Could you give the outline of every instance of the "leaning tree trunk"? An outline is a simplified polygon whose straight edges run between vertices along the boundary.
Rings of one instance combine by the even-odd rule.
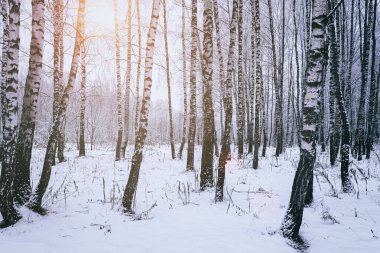
[[[368,121],[367,128],[366,151],[366,159],[369,159],[372,148],[373,150],[374,130],[374,118],[377,116],[374,114],[376,101],[378,99],[377,95],[376,72],[375,68],[376,62],[376,27],[377,5],[377,1],[375,1],[374,5],[372,29],[372,45],[371,66],[370,93],[369,102]]]
[[[0,186],[0,210],[3,220],[0,224],[0,228],[9,226],[14,224],[22,217],[15,208],[14,205],[14,199],[12,185],[13,185],[15,169],[14,170],[15,162],[14,157],[16,149],[17,134],[18,126],[18,102],[17,98],[18,94],[19,53],[20,43],[20,37],[19,33],[20,27],[20,2],[17,0],[8,0],[9,14],[9,22],[8,26],[9,30],[9,41],[7,69],[5,88],[6,93],[4,98],[5,102],[3,105],[4,109],[4,122],[2,134],[3,134],[3,156],[1,169]]]
[[[190,73],[190,108],[189,127],[188,140],[187,161],[186,170],[190,170],[190,171],[194,170],[194,147],[195,143],[196,123],[196,113],[197,115],[196,106],[196,72],[197,50],[197,17],[197,0],[192,0],[192,6],[191,29],[191,38]]]
[[[181,143],[179,151],[179,158],[182,159],[182,155],[184,147],[186,141],[187,129],[187,84],[186,79],[187,81],[186,68],[186,57],[185,32],[185,11],[186,7],[185,0],[182,0],[182,53],[183,73],[183,79],[184,99],[183,123],[182,138]]]
[[[16,147],[15,160],[15,180],[13,184],[15,202],[21,205],[26,203],[30,197],[31,192],[30,177],[30,165],[33,143],[36,120],[39,93],[41,81],[43,56],[44,34],[45,19],[44,17],[45,5],[44,0],[32,0],[32,34],[30,46],[30,53],[28,74],[25,85],[25,90],[23,100],[21,119]]]
[[[132,159],[132,163],[127,185],[126,186],[122,202],[124,208],[126,212],[133,212],[133,201],[136,191],[143,154],[142,153],[144,147],[147,134],[150,102],[151,98],[152,76],[153,58],[155,46],[155,40],[158,21],[159,18],[160,0],[153,0],[152,12],[148,36],[146,49],[145,66],[144,87],[142,99],[142,104],[140,114],[139,130],[137,135],[134,152]]]
[[[132,47],[132,0],[128,0],[128,14],[127,21],[128,33],[127,58],[126,79],[125,99],[124,114],[124,133],[121,148],[121,158],[125,158],[126,149],[128,144],[129,132],[129,118],[130,110],[129,112],[130,96],[130,89],[131,73],[131,69]]]
[[[137,70],[136,79],[137,77],[136,84],[136,103],[135,122],[135,134],[137,133],[138,129],[139,114],[140,102],[140,87],[141,59],[141,30],[140,11],[140,4],[139,0],[136,0],[135,4],[136,4],[137,19],[138,33],[138,57]]]
[[[114,0],[114,16],[115,36],[116,58],[116,69],[117,91],[117,133],[116,154],[115,159],[116,161],[120,160],[121,150],[122,137],[123,133],[122,112],[122,89],[121,85],[120,64],[120,43],[119,34],[118,13],[117,0]]]
[[[166,65],[166,75],[167,79],[168,95],[168,99],[169,119],[169,128],[171,151],[172,159],[175,159],[175,155],[174,136],[173,132],[172,111],[171,90],[170,77],[170,73],[169,52],[168,47],[167,28],[166,7],[166,0],[163,0],[163,7],[164,13],[163,11],[164,25],[164,37],[165,45]]]
[[[8,59],[9,37],[9,31],[8,2],[6,1],[2,1],[1,4],[1,11],[3,26],[2,48],[1,67],[2,65],[1,70],[0,94],[1,110],[0,112],[1,116],[1,120],[0,124],[1,130],[2,130],[5,123],[4,121],[5,107],[5,90],[7,78],[7,63]],[[0,139],[0,161],[4,160],[3,159],[3,137],[1,134]]]
[[[262,78],[261,55],[261,48],[260,25],[260,5],[259,0],[251,0],[252,16],[252,29],[255,30],[251,32],[255,34],[255,48],[256,50],[254,56],[255,56],[256,70],[256,84],[255,101],[256,99],[255,106],[255,119],[254,140],[254,144],[253,167],[254,169],[258,169],[258,156],[260,141],[260,113],[261,105],[263,81]]]
[[[202,155],[201,164],[200,187],[202,191],[213,186],[213,165],[214,131],[214,114],[212,93],[213,67],[212,69],[213,59],[213,43],[212,39],[213,31],[212,5],[211,0],[204,0],[203,23],[203,30],[204,34],[203,39],[202,72],[203,94],[203,132]]]
[[[215,201],[223,201],[224,190],[225,172],[225,168],[230,149],[228,147],[230,144],[230,135],[232,119],[232,115],[233,111],[232,104],[233,86],[232,81],[233,67],[233,62],[235,47],[236,32],[237,20],[238,4],[238,0],[233,0],[233,8],[232,17],[230,25],[230,40],[229,47],[227,68],[226,91],[224,99],[225,117],[225,127],[223,133],[221,148],[220,157],[219,155],[218,174],[216,188]]]
[[[327,1],[323,0],[314,0],[312,5],[312,17],[310,47],[308,51],[305,85],[304,89],[305,93],[302,110],[303,118],[301,136],[301,156],[293,183],[292,191],[289,206],[282,224],[281,229],[284,237],[295,240],[299,239],[299,232],[302,221],[305,197],[310,179],[312,176],[316,153],[316,130],[320,104],[320,95],[322,84],[322,76],[324,62],[325,40],[325,34],[327,5]]]
[[[85,119],[86,99],[86,77],[87,73],[86,68],[86,49],[84,43],[83,44],[81,48],[81,71],[82,69],[81,76],[81,87],[80,94],[81,98],[80,115],[80,131],[79,136],[80,134],[79,141],[79,156],[85,156],[85,135],[84,137],[85,131]]]
[[[243,52],[242,48],[243,42],[242,44],[243,36],[243,1],[239,0],[238,15],[238,72],[237,95],[237,133],[238,155],[240,159],[243,154],[244,146],[244,124],[245,126],[244,117],[244,98],[243,75],[243,66],[242,62]]]
[[[82,46],[83,38],[84,19],[85,11],[85,0],[80,0],[79,4],[77,22],[74,50],[72,58],[71,67],[67,84],[65,89],[60,100],[60,106],[57,115],[54,120],[50,132],[47,146],[44,161],[43,167],[40,179],[36,189],[32,196],[30,201],[28,207],[35,211],[40,213],[44,213],[42,206],[42,199],[45,193],[50,180],[51,171],[55,157],[55,147],[57,143],[57,137],[64,120],[69,98],[70,95],[73,89],[77,73],[80,50]]]

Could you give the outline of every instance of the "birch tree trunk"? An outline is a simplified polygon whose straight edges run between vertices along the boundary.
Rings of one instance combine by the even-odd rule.
[[[252,29],[255,30],[251,32],[255,34],[255,47],[256,51],[255,51],[256,75],[256,84],[255,101],[256,99],[255,106],[255,118],[254,141],[254,146],[253,165],[253,169],[258,169],[258,156],[260,141],[260,110],[262,106],[262,98],[263,82],[262,78],[261,55],[261,43],[260,20],[260,5],[259,0],[251,0],[252,12]]]
[[[183,92],[184,100],[183,123],[182,138],[180,147],[179,152],[179,158],[182,159],[182,155],[184,147],[186,141],[187,129],[187,88],[186,61],[186,51],[185,36],[186,38],[185,29],[185,13],[186,5],[185,0],[182,0],[182,55],[183,75],[183,86],[184,94]]]
[[[42,199],[45,193],[50,180],[51,170],[55,157],[55,149],[57,142],[57,137],[66,115],[65,116],[68,103],[69,97],[73,89],[77,73],[78,65],[79,58],[83,40],[84,19],[85,11],[85,0],[80,0],[79,3],[77,21],[74,49],[68,81],[66,87],[60,100],[60,106],[57,115],[54,120],[50,132],[44,160],[43,167],[40,179],[38,184],[27,206],[34,211],[43,214],[46,212],[42,207]]]
[[[204,0],[203,23],[203,30],[204,34],[203,39],[202,71],[203,95],[203,132],[202,155],[201,164],[200,185],[201,191],[213,186],[213,163],[214,139],[214,114],[212,92],[213,70],[212,66],[213,62],[213,43],[212,39],[213,31],[212,4],[211,0]]]
[[[80,131],[79,136],[80,134],[79,141],[79,156],[84,156],[86,155],[85,146],[85,120],[86,100],[86,78],[87,74],[86,67],[86,49],[84,43],[82,44],[81,51],[81,87],[80,94],[81,98],[80,115]]]
[[[269,23],[271,38],[272,63],[273,65],[273,81],[275,89],[275,101],[276,99],[275,108],[275,128],[276,150],[276,156],[278,156],[277,152],[278,140],[277,142],[278,136],[278,130],[280,115],[279,116],[280,98],[280,85],[278,79],[278,72],[277,57],[275,39],[275,34],[273,18],[272,5],[272,1],[268,0],[269,19]]]
[[[131,213],[133,212],[133,201],[136,191],[143,154],[142,152],[144,147],[147,134],[150,102],[151,98],[152,76],[153,59],[155,46],[155,40],[158,21],[159,18],[160,0],[153,0],[151,20],[148,35],[146,50],[145,64],[144,87],[142,99],[142,104],[140,114],[139,130],[137,135],[134,152],[132,159],[132,163],[127,185],[124,192],[122,203],[125,211]]]
[[[63,15],[64,13],[64,9],[63,0],[59,0],[59,5],[60,7],[58,16],[59,20],[58,23],[59,35],[58,51],[59,49],[59,86],[58,101],[60,101],[65,89],[63,77],[64,61],[64,43],[63,39],[64,25],[64,19]],[[64,155],[65,139],[65,131],[66,119],[64,116],[63,122],[64,122],[61,126],[58,133],[57,152],[57,156],[60,163],[65,161]],[[57,106],[60,106],[59,102]],[[57,113],[58,111],[60,109],[57,109]]]
[[[307,64],[305,80],[305,95],[303,100],[302,115],[302,122],[303,120],[301,135],[301,155],[300,159],[293,183],[292,191],[289,205],[284,219],[281,228],[284,237],[297,241],[300,241],[299,232],[302,221],[305,197],[310,179],[312,176],[316,153],[316,129],[320,105],[320,95],[322,84],[322,74],[324,62],[325,40],[326,17],[327,7],[327,1],[321,0],[314,0],[312,4],[312,18],[311,31],[310,46],[307,57]]]
[[[371,33],[370,31],[370,27],[373,23],[373,0],[369,0],[367,5],[365,7],[365,15],[363,44],[362,48],[361,69],[361,84],[359,106],[357,120],[357,129],[356,140],[355,144],[357,152],[357,159],[362,161],[362,154],[366,151],[364,150],[365,120],[365,104],[367,87],[368,75],[369,54],[370,48],[370,37]],[[368,19],[366,18],[368,14]]]
[[[125,99],[124,114],[124,133],[122,141],[121,150],[121,158],[125,158],[125,154],[128,143],[129,133],[129,119],[130,90],[131,73],[132,43],[132,0],[128,0],[128,8],[127,21],[128,33],[127,58],[126,79]]]
[[[219,69],[220,89],[220,94],[221,98],[220,105],[220,119],[221,129],[223,129],[223,101],[225,94],[225,88],[224,81],[225,83],[224,66],[224,62],[221,43],[220,30],[219,9],[217,0],[213,0],[213,9],[214,19],[215,31],[217,48],[218,56]]]
[[[135,122],[135,134],[137,133],[138,129],[139,114],[140,102],[140,85],[141,65],[141,39],[141,31],[140,4],[140,0],[136,0],[135,4],[136,4],[137,19],[138,31],[138,57],[137,70],[136,79],[137,77],[136,84],[136,103]]]
[[[116,161],[120,160],[121,152],[121,146],[123,135],[122,109],[122,89],[121,85],[120,64],[120,47],[118,14],[117,0],[114,0],[114,19],[115,33],[116,67],[117,92],[117,135],[116,152],[115,159]]]
[[[219,13],[219,9],[217,0],[213,0],[213,7],[214,19],[215,31],[217,48],[218,56],[219,67],[220,91],[220,126],[222,130],[221,131],[221,137],[222,139],[224,129],[223,122],[223,101],[225,94],[225,83],[224,62],[221,43],[220,26]],[[218,151],[217,147],[216,138],[215,139],[215,153],[219,152]],[[230,145],[228,145],[229,150],[230,149]],[[215,137],[216,135],[216,129],[215,131]]]
[[[5,94],[7,78],[7,65],[8,59],[9,37],[9,19],[8,10],[9,6],[7,1],[2,1],[1,4],[1,11],[3,26],[2,49],[1,66],[1,81],[0,85],[1,85],[0,89],[1,115],[1,120],[0,125],[2,130],[4,125],[5,124],[4,120],[5,120],[4,116],[5,112]],[[0,140],[0,161],[4,160],[3,159],[3,136],[1,133]]]
[[[242,58],[243,52],[242,48],[243,44],[242,42],[243,38],[243,1],[239,0],[238,15],[238,73],[237,96],[237,133],[238,155],[240,159],[243,155],[244,145],[244,124],[245,126],[244,117],[244,98],[243,75],[243,69]]]
[[[279,156],[283,151],[283,137],[284,133],[283,124],[283,96],[284,76],[284,72],[285,50],[285,0],[283,0],[282,3],[282,22],[281,49],[281,55],[279,73],[278,94],[278,103],[276,98],[276,106],[277,110],[276,117],[277,121],[276,134],[276,156]]]
[[[218,166],[218,174],[216,186],[215,201],[219,202],[223,201],[224,191],[225,171],[225,167],[227,162],[228,154],[229,156],[230,135],[232,119],[232,107],[233,85],[232,83],[233,67],[234,69],[233,62],[235,47],[236,32],[238,8],[238,0],[234,0],[233,5],[232,18],[230,24],[230,38],[228,56],[227,69],[226,90],[224,99],[225,119],[225,128],[224,128]]]
[[[251,21],[251,72],[250,81],[251,85],[250,90],[250,110],[252,115],[250,120],[249,127],[249,128],[251,132],[249,138],[249,144],[248,153],[253,153],[254,139],[254,130],[255,100],[255,90],[256,82],[255,63],[256,55],[255,57],[256,49],[256,44],[254,28],[254,20]],[[254,18],[254,1],[251,0],[251,6],[252,10],[251,11],[252,19]]]
[[[167,80],[168,94],[168,98],[169,118],[169,131],[170,139],[171,151],[172,159],[175,159],[175,155],[174,136],[173,132],[172,111],[171,90],[170,75],[170,71],[169,52],[168,48],[167,27],[166,6],[166,0],[163,0],[164,20],[164,39],[165,45],[166,65],[166,74]]]
[[[295,112],[296,116],[297,138],[299,144],[300,146],[300,66],[299,62],[298,45],[298,28],[296,20],[296,9],[295,11],[296,4],[296,0],[293,0],[293,20],[295,36],[294,45],[295,54],[296,68],[296,94],[297,92],[296,101],[296,106]]]
[[[350,144],[354,143],[353,142],[353,135],[354,123],[353,110],[351,110],[352,96],[352,70],[354,59],[354,25],[355,27],[354,20],[354,14],[355,0],[352,0],[351,6],[350,27],[350,36],[349,51],[347,76],[347,80],[345,90],[345,95],[344,93],[346,104],[346,109],[349,110],[349,122],[351,127],[350,136]]]
[[[261,123],[262,137],[263,143],[262,148],[262,152],[261,156],[264,157],[266,156],[266,150],[268,141],[267,132],[267,115],[265,107],[265,98],[266,100],[265,94],[265,90],[263,77],[261,77],[262,81],[261,82],[261,100],[260,98],[261,104],[261,114],[262,112]]]
[[[36,120],[39,93],[41,81],[42,70],[43,50],[44,40],[45,18],[44,19],[45,4],[44,0],[32,0],[32,33],[30,47],[29,69],[25,85],[25,90],[23,99],[21,120],[18,134],[15,157],[15,179],[13,183],[13,187],[15,195],[15,202],[21,205],[26,203],[30,197],[31,192],[30,177],[30,165],[33,143]]]
[[[63,5],[62,0],[58,0],[53,2],[53,26],[54,30],[53,35],[53,80],[54,84],[53,101],[53,113],[52,122],[57,115],[59,108],[59,101],[61,97],[61,91],[63,83],[62,76],[60,71],[61,67],[61,58],[63,64],[63,54],[62,56],[60,48],[63,41],[61,38],[63,35]],[[58,149],[58,142],[57,142],[54,153],[56,154]],[[52,164],[55,165],[55,158]]]
[[[196,72],[197,50],[197,40],[198,42],[197,33],[197,0],[192,0],[191,9],[192,9],[191,24],[191,35],[190,70],[190,108],[189,127],[188,140],[187,161],[186,170],[190,171],[194,171],[194,147],[195,143],[196,123],[196,118],[197,114],[196,107]]]
[[[6,71],[5,93],[4,97],[5,103],[3,104],[4,110],[3,119],[4,123],[2,131],[3,137],[3,152],[0,181],[0,210],[3,220],[0,224],[0,228],[8,227],[16,223],[21,217],[21,216],[14,206],[13,186],[15,169],[14,170],[15,162],[14,158],[16,147],[18,124],[18,102],[17,98],[18,94],[19,53],[20,43],[20,36],[19,32],[20,28],[20,2],[17,0],[8,0],[9,14],[9,25],[8,23],[9,35],[8,39],[9,46],[7,51],[8,55]]]
[[[342,123],[341,130],[342,134],[341,149],[341,174],[342,188],[344,192],[352,192],[353,188],[349,178],[349,158],[350,150],[349,127],[345,105],[341,88],[342,86],[340,82],[339,75],[339,55],[340,57],[339,47],[336,40],[336,33],[333,18],[330,22],[328,29],[330,40],[329,38],[330,46],[330,69],[331,77],[333,80],[335,88],[335,94],[340,115],[340,119]]]
[[[376,31],[377,1],[375,0],[373,10],[373,14],[372,31],[372,44],[371,67],[370,90],[369,104],[368,117],[367,131],[366,146],[366,159],[370,159],[370,154],[373,148],[374,134],[374,118],[377,116],[374,114],[375,110],[376,101],[378,98],[377,93],[376,72],[375,67],[376,69]]]
[[[329,87],[329,144],[330,164],[331,166],[335,165],[336,160],[338,152],[335,139],[336,137],[335,132],[336,128],[336,124],[335,120],[336,118],[335,113],[336,87],[337,85],[334,78],[330,78]],[[332,74],[331,69],[330,70],[330,74]]]

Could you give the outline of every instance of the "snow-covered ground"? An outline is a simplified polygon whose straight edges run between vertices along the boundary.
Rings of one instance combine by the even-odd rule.
[[[78,158],[76,150],[66,152],[67,161],[54,167],[44,204],[51,212],[46,216],[40,216],[24,208],[20,209],[24,218],[14,226],[0,231],[0,253],[33,252],[43,253],[110,252],[218,252],[295,252],[288,242],[277,233],[288,204],[294,175],[299,156],[298,148],[288,149],[278,160],[272,155],[274,150],[270,149],[266,158],[260,157],[259,169],[255,171],[251,169],[250,157],[237,161],[235,153],[227,166],[225,202],[214,204],[214,191],[198,192],[201,147],[196,148],[196,173],[184,173],[186,160],[170,160],[170,149],[166,146],[151,146],[145,148],[136,198],[136,217],[125,216],[120,210],[121,199],[130,168],[131,148],[128,153],[128,159],[114,163],[114,150],[106,149],[87,152],[87,157]],[[331,168],[328,164],[328,157],[325,153],[318,155],[314,184],[314,204],[305,210],[301,233],[310,245],[309,252],[380,252],[380,187],[380,152],[378,148],[370,161],[355,162],[350,166],[355,172],[357,183],[351,172],[351,178],[357,192],[351,194],[343,194],[340,189],[340,179],[339,166]],[[34,150],[33,156],[32,175],[35,185],[38,180],[45,150]]]

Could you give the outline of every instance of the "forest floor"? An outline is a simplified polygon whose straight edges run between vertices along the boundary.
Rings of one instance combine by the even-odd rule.
[[[67,161],[53,167],[50,184],[43,204],[49,211],[48,216],[40,216],[24,208],[20,208],[24,218],[14,226],[0,231],[0,253],[28,253],[125,252],[209,252],[296,252],[284,238],[277,232],[280,226],[289,201],[293,179],[299,157],[298,148],[287,149],[278,159],[272,155],[274,149],[269,149],[266,158],[260,157],[258,170],[251,169],[251,156],[238,160],[235,152],[227,166],[225,199],[223,203],[214,203],[214,190],[200,192],[198,178],[200,166],[201,147],[196,147],[196,173],[185,172],[186,159],[180,160],[171,160],[169,146],[147,146],[144,151],[144,159],[142,164],[135,205],[136,215],[132,217],[123,215],[120,209],[122,195],[130,168],[131,148],[125,161],[114,162],[114,150],[110,149],[87,151],[87,156],[78,158],[76,150],[67,150],[66,155]],[[380,252],[380,151],[378,147],[371,159],[352,163],[351,179],[355,187],[355,193],[345,194],[341,192],[339,166],[330,167],[327,154],[319,153],[314,174],[314,203],[305,210],[301,234],[310,246],[307,252]],[[43,162],[44,150],[35,149],[33,153],[32,174],[34,185],[36,185]]]

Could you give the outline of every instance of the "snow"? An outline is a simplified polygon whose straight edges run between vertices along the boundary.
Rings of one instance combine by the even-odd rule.
[[[132,148],[129,147],[126,160],[114,162],[114,150],[110,148],[87,152],[87,157],[78,158],[76,149],[66,151],[67,161],[54,167],[44,204],[51,212],[46,216],[40,216],[22,207],[23,219],[13,227],[0,230],[0,252],[12,253],[27,252],[169,252],[296,252],[282,236],[277,233],[283,219],[290,196],[293,179],[299,156],[299,148],[288,149],[278,159],[273,156],[274,150],[269,148],[267,157],[259,159],[259,169],[254,171],[251,167],[251,156],[238,160],[235,150],[227,166],[225,199],[223,203],[214,204],[214,190],[199,193],[197,177],[199,173],[184,172],[186,160],[171,160],[169,146],[149,146],[144,149],[144,159],[142,164],[136,199],[136,217],[125,216],[120,210],[122,196],[129,172]],[[344,194],[340,189],[340,179],[339,166],[329,167],[328,155],[318,153],[316,170],[324,171],[338,195],[332,194],[332,187],[320,173],[315,172],[314,189],[314,202],[311,207],[305,209],[301,234],[310,244],[309,252],[377,252],[380,248],[380,170],[379,148],[370,160],[356,161],[350,167],[356,171],[357,184],[353,177],[351,178],[356,190],[353,194]],[[33,182],[35,186],[42,166],[44,150],[33,150],[32,173]],[[200,169],[201,146],[196,148],[196,169]],[[356,168],[361,168],[363,173],[369,178],[367,193],[364,177]]]

